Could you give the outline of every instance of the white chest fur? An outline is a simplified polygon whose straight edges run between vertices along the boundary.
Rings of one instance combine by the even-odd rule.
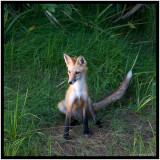
[[[85,89],[87,89],[87,85],[85,81],[85,77],[81,77],[81,79],[80,79],[73,84],[72,89],[73,92],[71,93],[70,100],[71,104],[76,100],[80,101],[80,99],[82,99],[86,101],[88,96],[87,90]]]

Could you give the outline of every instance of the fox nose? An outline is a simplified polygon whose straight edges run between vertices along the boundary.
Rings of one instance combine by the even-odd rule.
[[[72,84],[72,81],[68,81],[69,84]]]
[[[73,81],[68,81],[69,84],[73,85],[76,81],[77,80],[71,80]]]

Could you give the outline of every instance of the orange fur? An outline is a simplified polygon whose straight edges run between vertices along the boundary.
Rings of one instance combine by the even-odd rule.
[[[87,108],[89,113],[92,115],[94,122],[95,124],[97,120],[95,113],[98,109],[108,106],[110,103],[116,101],[122,97],[126,91],[129,85],[129,83],[132,77],[132,72],[130,71],[117,90],[102,100],[92,104],[92,102],[88,95],[88,86],[86,82],[87,63],[83,56],[79,56],[78,58],[73,58],[69,56],[65,53],[64,56],[65,62],[68,68],[68,74],[69,76],[68,83],[71,84],[66,92],[66,96],[64,100],[60,102],[59,101],[58,107],[61,112],[65,114],[71,114],[70,117],[73,116],[82,119],[83,115],[84,111],[83,113],[84,108]]]

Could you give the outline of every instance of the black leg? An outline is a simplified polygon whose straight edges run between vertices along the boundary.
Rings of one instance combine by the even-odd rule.
[[[84,130],[84,134],[87,138],[88,136],[89,138],[90,134],[88,126],[88,117],[87,110],[85,107],[83,110],[83,116]]]
[[[66,119],[65,123],[64,136],[63,134],[64,139],[66,139],[67,140],[69,136],[69,126],[70,122],[69,124],[70,118],[68,114],[66,114]]]

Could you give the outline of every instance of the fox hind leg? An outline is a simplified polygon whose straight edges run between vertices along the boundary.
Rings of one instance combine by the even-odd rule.
[[[88,125],[88,115],[87,106],[88,106],[87,102],[84,102],[83,107],[83,123],[84,135],[87,137],[91,136],[90,135],[90,133]]]
[[[102,128],[102,123],[98,120],[97,119],[97,118],[93,109],[93,107],[91,99],[89,97],[88,102],[88,107],[91,114],[94,122],[96,125],[97,126],[100,128]]]
[[[72,120],[74,121],[71,121],[70,125],[72,129],[75,125],[76,126],[81,124],[81,122],[79,120],[75,119]]]
[[[67,109],[66,108],[64,101],[64,100],[60,102],[59,101],[58,108],[63,114],[66,114]]]

